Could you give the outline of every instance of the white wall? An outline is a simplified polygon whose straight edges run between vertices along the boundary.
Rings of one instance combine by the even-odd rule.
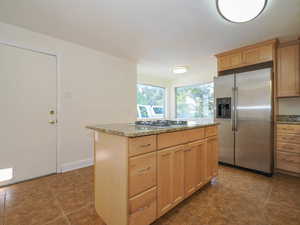
[[[279,99],[278,103],[279,109],[279,115],[300,115],[300,97],[296,98],[285,98]]]
[[[59,97],[61,103],[59,127],[60,125],[60,163],[64,169],[73,168],[81,164],[86,164],[92,162],[93,153],[92,148],[92,132],[86,129],[85,126],[91,124],[127,122],[131,122],[135,120],[136,114],[136,84],[137,80],[136,71],[136,63],[115,57],[65,41],[53,38],[18,27],[0,23],[0,41],[12,42],[32,48],[58,53],[60,56],[61,95]]]

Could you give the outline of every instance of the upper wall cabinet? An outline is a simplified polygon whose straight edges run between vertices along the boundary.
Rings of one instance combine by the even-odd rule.
[[[222,53],[216,55],[218,62],[218,70],[219,72],[227,70],[234,69],[246,66],[272,61],[275,59],[275,53],[277,40],[275,39],[253,45],[244,47],[226,52]]]
[[[277,97],[289,97],[300,96],[300,46],[299,41],[295,41],[297,42],[284,43],[278,47],[278,58],[277,87]]]

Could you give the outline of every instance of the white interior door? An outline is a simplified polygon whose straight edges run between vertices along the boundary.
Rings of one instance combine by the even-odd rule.
[[[56,126],[57,88],[57,82],[56,57],[38,52],[0,44],[0,186],[9,184],[49,174],[56,172],[57,150],[57,130]],[[8,180],[9,175],[9,167],[13,169],[13,175],[12,179]]]

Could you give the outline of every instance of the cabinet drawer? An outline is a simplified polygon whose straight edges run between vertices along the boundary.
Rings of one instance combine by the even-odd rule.
[[[206,138],[205,137],[205,128],[197,128],[195,129],[187,130],[186,133],[188,141],[194,141],[202,139]]]
[[[206,127],[205,130],[205,136],[207,137],[216,136],[218,132],[217,126],[209,126],[211,127]]]
[[[152,153],[149,153],[144,155],[133,157],[129,159],[129,196],[131,197],[144,191],[154,186],[156,186],[156,169],[157,165],[156,152]]]
[[[280,169],[292,172],[299,173],[300,173],[300,154],[294,153],[290,153],[277,151],[277,168]]]
[[[280,133],[286,133],[299,134],[300,136],[300,125],[296,125],[282,124],[278,124],[277,127],[277,132]]]
[[[155,151],[156,151],[156,135],[152,135],[150,136],[146,136],[134,138],[129,138],[129,156],[133,156],[150,152]]]
[[[294,134],[281,134],[281,133],[277,135],[277,141],[279,142],[292,143],[296,144],[300,144],[300,135]]]
[[[165,148],[182,144],[188,142],[187,133],[187,131],[179,131],[175,132],[159,134],[157,137],[157,145],[158,149],[162,149]]]
[[[282,142],[278,142],[277,145],[277,150],[282,151],[297,153],[300,153],[300,144],[286,143]]]
[[[157,206],[157,200],[156,202],[157,195],[157,191],[156,187],[153,188],[141,194],[134,197],[129,200],[129,225],[148,225],[152,223],[156,218]]]

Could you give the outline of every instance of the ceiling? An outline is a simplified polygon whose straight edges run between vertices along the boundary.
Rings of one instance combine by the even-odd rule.
[[[215,0],[53,0],[49,1],[33,0],[0,0],[0,21],[20,26],[61,39],[73,42],[117,56],[127,58],[138,62],[139,73],[171,79],[175,77],[169,69],[176,65],[188,65],[190,69],[189,74],[202,74],[215,72],[216,68],[215,60],[213,55],[220,52],[245,45],[277,37],[288,38],[300,35],[300,0],[270,0],[265,11],[256,20],[242,24],[234,24],[226,21],[217,14]]]

